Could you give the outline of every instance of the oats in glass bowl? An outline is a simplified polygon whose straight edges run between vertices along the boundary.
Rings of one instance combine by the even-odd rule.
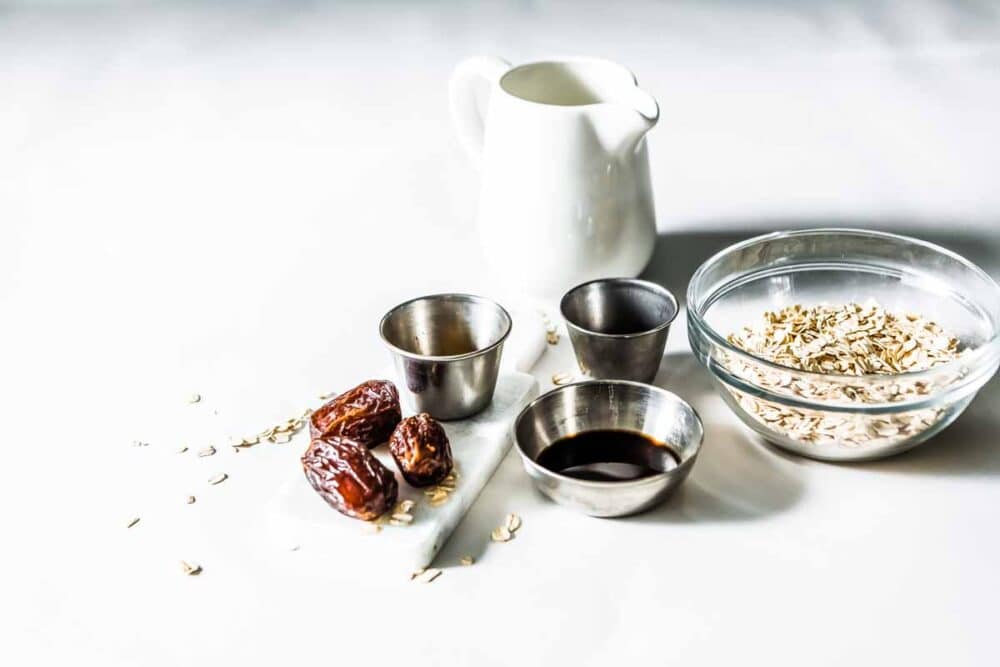
[[[855,303],[806,307],[798,304],[762,314],[761,321],[726,337],[730,344],[761,359],[793,369],[824,375],[889,376],[926,370],[954,360],[961,356],[958,339],[944,331],[938,324],[914,313],[899,314],[887,311],[872,300],[863,305]],[[791,438],[813,443],[841,443],[848,446],[887,445],[910,438],[933,425],[942,416],[940,407],[886,415],[854,415],[830,414],[790,407],[729,389],[751,416]],[[730,369],[737,375],[773,391],[819,401],[870,404],[905,401],[929,394],[928,382],[893,378],[884,382],[854,383],[796,379],[789,373],[760,366],[731,355]]]
[[[697,359],[707,368],[723,400],[745,424],[779,447],[813,458],[842,461],[875,459],[899,453],[929,439],[956,419],[1000,366],[1000,287],[982,270],[949,250],[919,240],[891,234],[850,229],[814,229],[769,234],[732,245],[707,260],[692,276],[687,293],[689,342]]]

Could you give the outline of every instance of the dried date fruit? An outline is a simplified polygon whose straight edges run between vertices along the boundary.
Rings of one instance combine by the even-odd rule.
[[[389,441],[389,449],[405,480],[413,486],[420,487],[433,485],[443,480],[453,469],[453,460],[449,441],[443,427],[425,412],[400,421]]]
[[[345,437],[333,436],[325,439],[313,440],[301,460],[306,477],[311,485],[330,506],[347,516],[370,521],[391,510],[395,505],[398,495],[398,484],[393,473],[376,458],[363,444]]]
[[[371,380],[337,396],[312,413],[310,420],[310,435],[312,439],[341,436],[354,440],[370,448],[377,446],[388,439],[401,418],[401,411],[398,393],[394,383],[383,380]]]

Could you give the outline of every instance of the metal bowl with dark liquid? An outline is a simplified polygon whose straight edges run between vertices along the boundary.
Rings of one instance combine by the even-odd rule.
[[[702,422],[692,407],[673,393],[657,387],[636,382],[607,380],[583,382],[556,388],[530,403],[515,420],[512,434],[526,470],[540,491],[558,503],[589,515],[600,517],[617,517],[641,512],[662,502],[679,486],[691,471],[703,439]]]

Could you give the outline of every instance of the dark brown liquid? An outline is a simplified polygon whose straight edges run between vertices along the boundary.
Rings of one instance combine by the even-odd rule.
[[[608,429],[588,431],[558,439],[542,451],[537,458],[538,464],[554,472],[579,479],[595,481],[628,481],[643,478],[662,473],[677,467],[680,458],[668,445],[638,432]]]

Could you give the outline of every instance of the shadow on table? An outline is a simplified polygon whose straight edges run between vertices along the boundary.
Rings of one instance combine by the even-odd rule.
[[[754,433],[741,425],[715,393],[708,374],[689,352],[666,355],[654,384],[675,392],[693,405],[703,419],[705,438],[702,449],[688,479],[667,502],[658,508],[628,520],[639,522],[742,521],[760,519],[783,511],[793,506],[803,495],[803,461],[776,455],[765,447]]]
[[[706,420],[706,445],[688,482],[663,510],[668,515],[686,515],[690,510],[724,518],[751,518],[787,507],[800,494],[786,464],[798,460],[761,441],[741,424],[719,428]],[[910,451],[885,460],[861,464],[840,464],[883,472],[934,474],[1000,475],[1000,380],[994,378],[983,388],[963,415],[941,434]],[[831,220],[783,221],[764,224],[757,220],[745,226],[755,232],[722,231],[662,233],[658,238],[653,257],[642,277],[670,288],[683,304],[689,277],[706,258],[729,245],[768,230],[826,226],[831,227],[877,228],[858,221]],[[967,232],[948,233],[918,228],[897,221],[877,227],[933,242],[956,252],[976,263],[995,278],[1000,277],[1000,236]],[[695,392],[715,394],[705,370],[689,355],[682,360],[667,356],[657,381],[691,401]],[[685,323],[678,321],[670,335],[686,335]],[[777,468],[775,461],[785,461],[786,469]]]
[[[953,424],[938,435],[915,448],[892,458],[856,465],[860,468],[883,472],[940,475],[1000,476],[1000,381],[996,377],[984,387],[966,410]]]

